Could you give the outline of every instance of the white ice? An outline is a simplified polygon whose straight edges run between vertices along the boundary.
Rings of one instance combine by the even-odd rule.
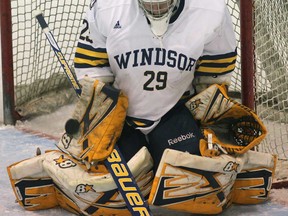
[[[36,148],[38,147],[43,151],[50,149],[55,149],[55,140],[22,131],[21,129],[30,129],[44,134],[48,134],[54,137],[60,137],[64,128],[64,124],[72,112],[73,106],[69,105],[60,109],[52,114],[38,117],[28,121],[18,122],[16,127],[12,126],[0,126],[0,153],[1,157],[0,162],[0,215],[3,216],[37,216],[35,215],[52,216],[56,215],[59,216],[73,215],[60,208],[32,212],[30,211],[26,211],[15,202],[15,197],[8,178],[6,167],[21,160],[32,157],[36,154]],[[233,205],[221,215],[226,216],[267,216],[288,216],[288,203],[286,200],[288,190],[286,189],[271,190],[270,200],[263,204],[246,206]],[[192,214],[176,212],[177,213],[158,208],[152,207],[153,214],[158,216],[162,215],[169,216],[175,215],[180,216],[187,216]]]

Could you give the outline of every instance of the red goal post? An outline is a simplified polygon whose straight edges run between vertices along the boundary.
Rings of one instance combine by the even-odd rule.
[[[35,112],[35,108],[39,105],[46,106],[52,104],[58,107],[68,102],[75,96],[67,80],[41,30],[33,15],[34,9],[40,9],[44,14],[70,66],[73,67],[73,58],[83,15],[91,0],[67,0],[63,1],[53,0],[46,1],[40,0],[1,0],[0,14],[1,20],[1,47],[2,61],[1,70],[2,78],[3,104],[0,109],[3,109],[5,124],[14,124],[18,117],[17,112],[26,117]],[[268,136],[259,147],[259,151],[268,152],[279,155],[279,164],[287,162],[288,154],[288,79],[287,26],[288,0],[226,0],[234,25],[238,46],[238,55],[235,69],[232,79],[232,84],[229,90],[232,96],[242,100],[243,104],[255,110],[268,128]],[[64,100],[58,96],[64,91]],[[50,91],[55,93],[50,95]]]
[[[11,9],[11,1],[1,0],[0,5],[0,15],[1,47],[1,66],[2,82],[1,86],[2,88],[2,103],[0,109],[2,109],[2,115],[3,123],[8,124],[14,124],[17,117],[17,113],[15,111],[14,106],[15,108],[14,99],[14,89],[13,72],[13,68],[12,37],[12,32]]]

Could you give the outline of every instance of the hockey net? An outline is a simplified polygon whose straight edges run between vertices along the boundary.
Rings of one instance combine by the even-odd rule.
[[[71,89],[63,72],[33,15],[34,9],[41,9],[61,48],[70,66],[73,66],[73,57],[84,11],[90,5],[90,0],[68,0],[64,1],[52,0],[21,0],[11,0],[12,14],[12,23],[13,55],[15,103],[17,111],[23,116],[27,116],[40,113],[47,113],[56,108],[70,102],[75,98],[74,93]],[[288,0],[254,0],[254,26],[253,32],[255,49],[253,62],[255,66],[254,86],[255,96],[255,107],[258,114],[268,128],[269,134],[259,148],[260,151],[269,152],[278,155],[280,164],[287,162],[288,154],[288,72],[287,48],[288,16]],[[241,83],[245,81],[245,77],[241,79],[241,71],[240,14],[239,0],[226,0],[229,9],[233,20],[238,44],[238,50],[237,67],[234,73],[230,90],[243,99],[246,95],[241,94]]]
[[[276,177],[278,181],[287,180],[288,166],[288,77],[288,38],[287,34],[288,30],[288,0],[275,0],[271,1],[263,0],[254,0],[254,25],[253,34],[254,56],[253,63],[255,68],[254,81],[254,96],[255,110],[264,123],[268,130],[268,134],[264,141],[258,146],[258,150],[275,154],[278,156],[278,164],[276,170]],[[234,1],[227,1],[234,21],[236,34],[240,33],[239,29],[238,8]],[[238,92],[241,88],[241,68],[240,63],[234,74],[233,80],[234,82],[230,90]],[[240,51],[240,41],[237,49]],[[247,95],[241,95],[242,99]],[[243,81],[245,82],[245,77],[242,77]],[[239,0],[235,2],[239,5]],[[241,61],[241,55],[238,60]]]
[[[261,117],[268,129],[269,134],[265,140],[259,147],[261,151],[270,152],[278,155],[279,160],[277,170],[277,178],[287,180],[288,166],[287,167],[288,149],[288,39],[287,35],[288,29],[288,0],[275,0],[271,1],[259,0],[255,0],[255,48],[256,86],[255,84],[256,92],[255,98],[256,104],[256,110],[259,116]]]
[[[73,66],[73,55],[75,50],[80,27],[84,12],[89,4],[91,0],[68,0],[62,1],[50,0],[46,1],[38,0],[25,0],[21,1],[15,0],[11,0],[12,29],[13,49],[14,89],[16,110],[21,116],[26,117],[48,113],[52,111],[56,108],[72,102],[75,98],[75,94],[69,85],[68,81],[51,48],[40,28],[34,16],[34,11],[39,8],[44,14],[50,28],[57,39],[59,46],[64,54],[70,66]]]

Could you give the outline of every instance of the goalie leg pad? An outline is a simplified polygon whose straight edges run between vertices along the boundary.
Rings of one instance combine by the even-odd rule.
[[[275,171],[276,164],[277,158],[276,156],[271,154],[252,151],[249,151],[242,156],[245,158],[245,163],[242,171],[238,174],[234,185],[233,202],[239,204],[256,204],[261,203],[267,200],[270,192]]]
[[[42,164],[45,156],[41,155],[33,158],[12,164],[7,169],[8,174],[12,188],[16,197],[17,202],[25,209],[31,211],[52,208],[58,205],[53,181],[52,180],[43,169]]]
[[[166,149],[163,155],[154,180],[149,198],[149,203],[158,206],[167,208],[178,211],[183,211],[196,214],[217,214],[221,212],[231,204],[232,198],[232,191],[234,182],[237,174],[243,168],[243,162],[241,158],[237,158],[227,155],[223,155],[211,158],[192,155],[186,152],[181,152],[176,150]]]
[[[121,215],[125,216],[130,214],[125,202],[122,197],[110,173],[103,169],[97,172],[92,172],[91,170],[87,170],[86,166],[65,153],[58,151],[51,151],[42,155],[13,164],[8,167],[8,171],[13,189],[19,204],[28,210],[35,210],[51,208],[59,205],[63,208],[75,214],[95,215]],[[143,197],[148,197],[151,188],[154,175],[152,170],[153,166],[152,158],[146,147],[143,147],[129,160],[128,165],[142,193]],[[129,187],[129,181],[125,182],[123,180],[124,187]],[[29,170],[33,165],[35,172]],[[132,200],[136,198],[132,196],[129,198]],[[26,169],[27,175],[24,174]]]
[[[75,203],[75,206],[78,206],[82,213],[90,215],[128,215],[130,214],[122,197],[110,173],[89,172],[86,167],[68,155],[55,151],[54,154],[50,154],[43,163],[43,166],[45,170],[53,180],[57,188],[57,193],[61,198],[62,202],[61,206],[67,209],[67,206],[71,207],[71,205],[67,205],[67,201],[71,203]],[[146,147],[144,147],[136,153],[136,155],[129,160],[128,165],[142,193],[143,197],[145,197],[149,194],[154,176],[152,172],[152,159]],[[129,187],[129,181],[123,183],[125,187]]]
[[[105,160],[110,155],[114,148],[116,142],[121,134],[126,116],[126,111],[128,107],[128,99],[122,92],[110,86],[99,81],[86,77],[82,83],[83,85],[81,97],[76,105],[72,118],[73,119],[79,122],[79,129],[73,134],[64,133],[58,145],[61,150],[71,155],[79,160],[86,160],[89,162],[96,162]],[[74,121],[69,121],[74,123],[73,127],[77,126]],[[74,129],[70,127],[70,131],[74,131]]]

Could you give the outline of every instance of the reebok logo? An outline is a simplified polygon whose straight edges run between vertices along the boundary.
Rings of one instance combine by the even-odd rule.
[[[121,27],[119,20],[118,20],[115,25],[114,28],[115,29],[120,29]]]
[[[191,132],[185,135],[180,135],[179,137],[171,139],[168,140],[168,143],[170,146],[186,140],[191,139],[195,137],[194,133]]]

